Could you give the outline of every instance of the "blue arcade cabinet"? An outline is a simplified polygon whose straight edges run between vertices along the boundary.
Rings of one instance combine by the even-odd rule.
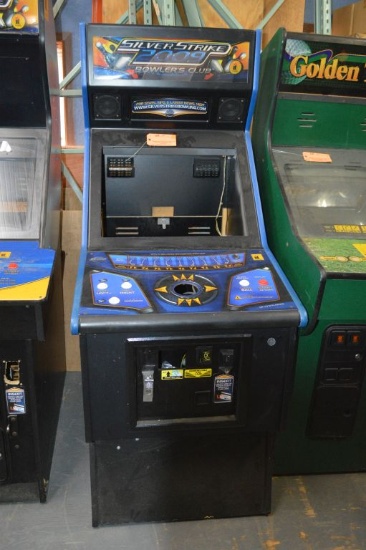
[[[2,2],[0,8],[0,71],[2,82],[0,91],[0,377],[0,502],[46,500],[65,372],[64,325],[62,287],[62,266],[60,246],[60,207],[61,187],[59,122],[58,79],[55,34],[51,4],[46,0],[27,3],[27,9],[21,9],[14,1]]]
[[[305,313],[267,248],[255,174],[249,132],[257,86],[260,39],[256,31],[104,25],[82,26],[82,68],[86,129],[85,180],[83,214],[83,240],[73,308],[72,331],[80,336],[86,437],[90,447],[93,525],[182,520],[268,514],[271,508],[272,448],[275,435],[284,423],[292,382],[298,327],[306,323]]]

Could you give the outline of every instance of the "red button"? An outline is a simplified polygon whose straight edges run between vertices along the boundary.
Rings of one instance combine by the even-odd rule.
[[[331,345],[338,346],[345,346],[346,342],[346,332],[344,331],[332,331],[331,336]]]
[[[258,281],[259,284],[263,286],[268,286],[268,284],[269,284],[267,280],[263,279],[262,279]]]
[[[13,262],[14,263],[9,263],[8,266],[9,269],[16,269],[18,268],[18,264]]]
[[[357,347],[363,345],[363,337],[361,331],[355,331],[348,331],[347,336],[347,344],[351,346]]]

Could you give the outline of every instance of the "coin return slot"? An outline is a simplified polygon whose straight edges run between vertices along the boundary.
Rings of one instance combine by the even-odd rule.
[[[7,385],[19,385],[20,383],[20,361],[4,361],[4,380]]]

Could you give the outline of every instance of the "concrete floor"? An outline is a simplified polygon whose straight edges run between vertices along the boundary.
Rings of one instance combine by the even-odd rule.
[[[47,504],[32,503],[0,504],[0,550],[9,550],[157,550],[366,550],[366,474],[277,477],[273,479],[272,512],[270,516],[160,524],[150,524],[95,528],[91,527],[91,508],[88,446],[84,440],[84,434],[81,392],[81,378],[79,373],[68,373],[67,376],[51,475]]]

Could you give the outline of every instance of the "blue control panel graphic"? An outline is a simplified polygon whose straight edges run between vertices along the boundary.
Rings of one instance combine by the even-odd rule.
[[[55,255],[55,251],[51,249],[41,249],[37,241],[6,241],[2,240],[0,248],[0,289],[16,287],[37,281],[50,276],[52,272]]]
[[[254,304],[266,302],[277,301],[280,297],[271,272],[268,267],[263,269],[255,269],[250,271],[238,273],[231,278],[230,283],[229,297],[228,304],[233,307],[241,307]]]
[[[150,302],[140,287],[136,280],[130,277],[113,273],[101,272],[91,274],[91,286],[93,294],[93,300],[95,305],[110,307],[117,307],[130,308],[142,311],[147,310],[152,311]]]
[[[143,252],[132,254],[110,253],[98,251],[88,252],[87,257],[80,314],[100,315],[133,315],[155,313],[178,313],[233,311],[242,309],[253,311],[287,309],[297,309],[277,275],[265,253],[262,249],[235,252],[215,251],[182,252],[176,255],[168,251]]]
[[[245,262],[245,255],[242,251],[237,253],[225,253],[209,254],[205,253],[199,254],[185,254],[171,255],[167,254],[159,255],[152,254],[146,255],[137,255],[131,254],[127,255],[117,254],[111,254],[110,258],[116,268],[125,269],[140,269],[144,270],[159,269],[163,270],[176,269],[184,269],[188,270],[193,269],[217,269],[230,268],[244,266]]]

